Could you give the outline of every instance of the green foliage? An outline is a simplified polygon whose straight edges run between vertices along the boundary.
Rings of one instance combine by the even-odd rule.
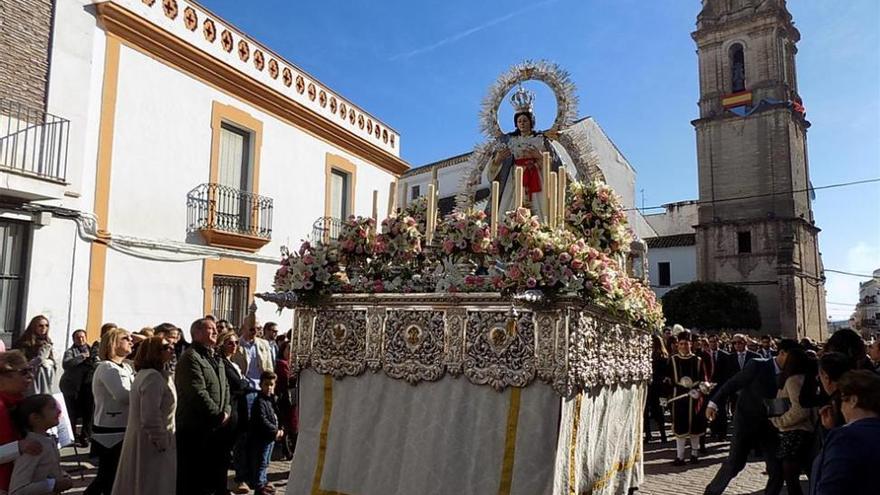
[[[757,298],[753,294],[738,286],[714,282],[693,282],[667,292],[662,298],[662,306],[667,325],[680,324],[685,327],[703,330],[722,330],[726,329],[743,330],[756,330],[761,328],[761,318]]]

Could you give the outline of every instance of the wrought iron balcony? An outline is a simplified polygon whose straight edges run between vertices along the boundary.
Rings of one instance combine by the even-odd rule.
[[[341,219],[333,217],[319,217],[313,224],[311,239],[311,243],[320,243],[318,242],[328,243],[332,240],[337,240],[340,234],[343,223]]]
[[[5,98],[0,98],[0,168],[49,180],[63,183],[66,179],[68,146],[70,125],[68,120]]]
[[[221,247],[255,251],[270,241],[272,229],[273,199],[215,183],[204,183],[191,190],[187,195],[188,219],[188,232],[200,232],[208,244]]]

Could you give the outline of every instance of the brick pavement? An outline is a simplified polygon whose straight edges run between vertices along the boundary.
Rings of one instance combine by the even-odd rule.
[[[644,445],[645,458],[644,465],[646,480],[637,493],[639,495],[701,495],[705,487],[717,471],[728,452],[729,444],[725,442],[711,442],[707,444],[708,454],[702,457],[700,464],[677,467],[670,465],[675,455],[675,445],[673,440],[663,444],[655,441]],[[766,477],[762,461],[757,459],[748,463],[746,467],[732,482],[725,493],[727,495],[762,495]],[[62,466],[74,476],[75,488],[67,493],[82,493],[84,488],[93,479],[95,471],[87,456],[82,454],[76,456],[72,448],[62,449]],[[276,461],[270,467],[269,477],[279,494],[283,494],[286,486],[290,462]],[[78,468],[77,459],[84,468],[81,479],[79,472],[73,472]],[[801,482],[806,494],[806,481]]]

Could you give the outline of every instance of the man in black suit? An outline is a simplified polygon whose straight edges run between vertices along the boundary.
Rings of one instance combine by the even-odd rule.
[[[721,495],[731,480],[744,468],[750,451],[757,446],[761,447],[764,454],[768,479],[764,495],[778,495],[783,485],[781,461],[776,456],[778,442],[776,431],[769,421],[764,400],[775,398],[778,390],[777,376],[783,367],[789,351],[799,346],[794,340],[783,340],[779,346],[779,354],[773,359],[752,359],[712,395],[706,411],[707,418],[711,421],[715,418],[719,406],[733,393],[739,391],[736,410],[733,420],[734,432],[728,456],[705,491],[705,495]]]
[[[720,348],[718,336],[713,335],[708,338],[708,348],[707,352],[711,366],[711,374],[709,378],[710,382],[715,383],[718,388],[726,382],[730,375],[728,369],[730,365],[731,355],[730,353]],[[710,423],[710,428],[713,437],[719,440],[726,440],[728,417],[726,405],[721,405],[717,413],[715,420]]]

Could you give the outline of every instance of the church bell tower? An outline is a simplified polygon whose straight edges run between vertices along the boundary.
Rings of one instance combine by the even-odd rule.
[[[699,178],[698,224],[696,230],[698,279],[735,284],[752,292],[758,299],[762,321],[762,332],[794,338],[805,337],[824,338],[826,334],[824,275],[818,247],[818,229],[815,225],[811,205],[812,196],[807,157],[806,132],[810,125],[798,92],[795,61],[800,34],[794,26],[784,0],[703,0],[693,37],[698,47],[700,93],[698,118],[692,122],[696,130]]]

